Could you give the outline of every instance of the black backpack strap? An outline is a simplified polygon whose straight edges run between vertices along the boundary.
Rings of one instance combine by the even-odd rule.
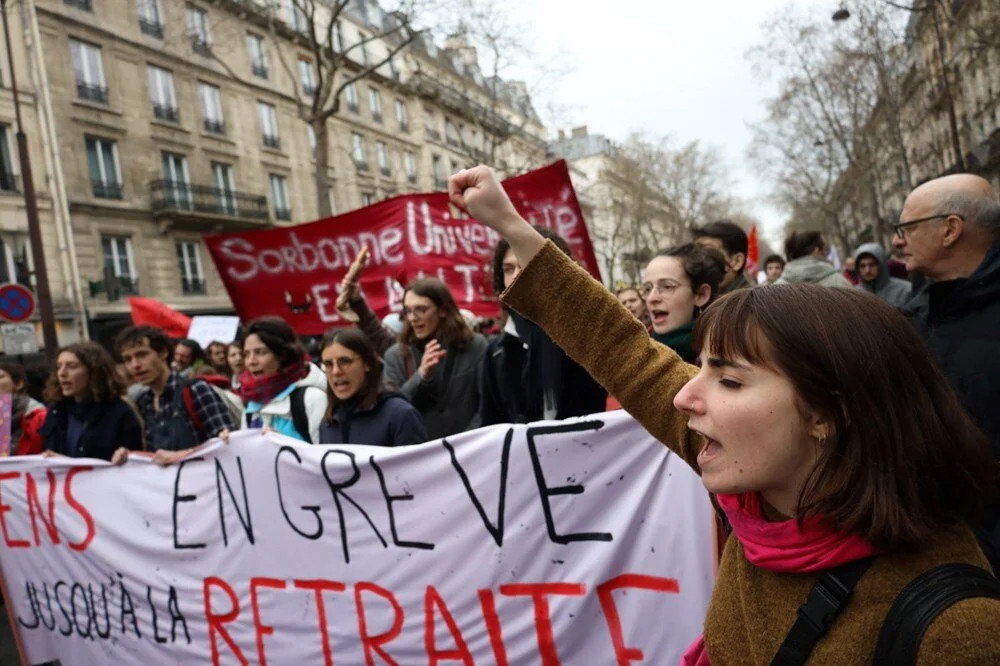
[[[939,566],[920,575],[903,588],[883,622],[876,648],[873,663],[877,665],[900,665],[915,664],[920,644],[927,629],[939,614],[962,599],[981,597],[1000,599],[1000,581],[982,568],[967,564],[952,563]]]
[[[829,630],[849,599],[855,586],[871,565],[874,558],[870,557],[850,562],[828,570],[812,588],[805,603],[798,609],[797,618],[772,661],[772,666],[790,666],[804,664],[818,640]]]
[[[300,434],[304,441],[311,443],[310,429],[305,406],[305,394],[308,387],[299,386],[294,389],[290,395],[290,402],[292,421],[296,431]]]

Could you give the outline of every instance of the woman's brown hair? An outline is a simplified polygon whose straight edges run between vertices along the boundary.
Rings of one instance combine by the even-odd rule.
[[[996,491],[1000,475],[988,441],[960,405],[957,396],[911,325],[900,313],[872,294],[809,284],[789,284],[737,291],[720,298],[699,317],[693,336],[694,348],[724,358],[737,358],[775,370],[790,379],[803,406],[819,412],[829,425],[830,433],[821,444],[818,459],[798,498],[797,519],[820,515],[835,528],[860,535],[879,548],[890,550],[917,547],[950,525],[975,520]]]
[[[293,328],[282,318],[275,316],[264,316],[253,321],[248,325],[243,342],[251,335],[256,335],[261,341],[278,359],[280,368],[284,369],[302,363],[307,356],[304,346],[299,340]]]
[[[408,285],[404,293],[412,292],[416,295],[430,299],[440,311],[441,321],[433,337],[443,345],[455,345],[461,348],[473,339],[474,333],[465,322],[451,293],[445,284],[435,278],[423,278],[414,281]],[[416,340],[408,319],[404,318],[404,325],[398,340],[405,349]]]
[[[90,398],[98,402],[108,401],[121,398],[127,388],[117,372],[111,355],[101,345],[91,342],[82,342],[68,345],[59,349],[56,355],[56,360],[64,351],[73,354],[87,369],[89,373],[88,389]],[[44,397],[47,402],[54,403],[64,399],[54,364],[45,386]]]
[[[342,328],[338,329],[329,329],[323,336],[320,347],[321,352],[334,344],[342,345],[358,355],[360,359],[369,369],[366,373],[364,382],[356,395],[358,407],[365,409],[371,408],[377,400],[382,388],[383,363],[369,337],[359,329],[353,328]],[[329,420],[340,401],[327,386],[328,404],[325,420]]]

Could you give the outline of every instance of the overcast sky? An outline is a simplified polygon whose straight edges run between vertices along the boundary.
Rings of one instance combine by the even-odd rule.
[[[566,65],[567,72],[560,78],[552,97],[567,108],[559,125],[567,130],[576,125],[587,125],[591,134],[603,134],[616,141],[624,140],[630,132],[640,130],[655,136],[671,135],[681,144],[694,139],[720,147],[732,175],[731,191],[749,201],[751,211],[765,223],[768,238],[779,241],[783,215],[766,202],[769,185],[756,177],[745,155],[751,135],[747,125],[764,116],[763,100],[775,91],[775,82],[762,80],[745,57],[746,51],[761,42],[761,24],[776,11],[788,6],[789,0],[618,0],[609,3],[587,0],[537,0],[510,3],[524,15],[536,58]],[[796,7],[815,5],[816,11],[833,13],[838,0],[795,0]],[[546,91],[535,90],[540,113],[544,111]],[[550,134],[559,129],[547,118]]]

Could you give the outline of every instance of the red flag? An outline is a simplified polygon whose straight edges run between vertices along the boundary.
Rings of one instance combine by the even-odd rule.
[[[748,236],[748,248],[746,269],[751,276],[755,281],[759,266],[759,254],[756,224],[751,229]]]
[[[174,310],[162,302],[152,298],[136,297],[130,297],[131,316],[133,324],[137,326],[147,325],[163,329],[168,336],[174,338],[186,338],[191,322],[191,318]]]

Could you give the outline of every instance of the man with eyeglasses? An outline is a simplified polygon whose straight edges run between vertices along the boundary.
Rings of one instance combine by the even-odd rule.
[[[963,405],[989,438],[998,459],[1000,455],[1000,204],[996,190],[983,178],[969,174],[955,174],[932,180],[916,188],[907,198],[895,230],[893,245],[899,249],[909,271],[923,274],[929,280],[904,307],[903,311],[920,332],[956,390]],[[993,507],[981,527],[978,536],[995,569],[1000,571],[1000,507]]]

